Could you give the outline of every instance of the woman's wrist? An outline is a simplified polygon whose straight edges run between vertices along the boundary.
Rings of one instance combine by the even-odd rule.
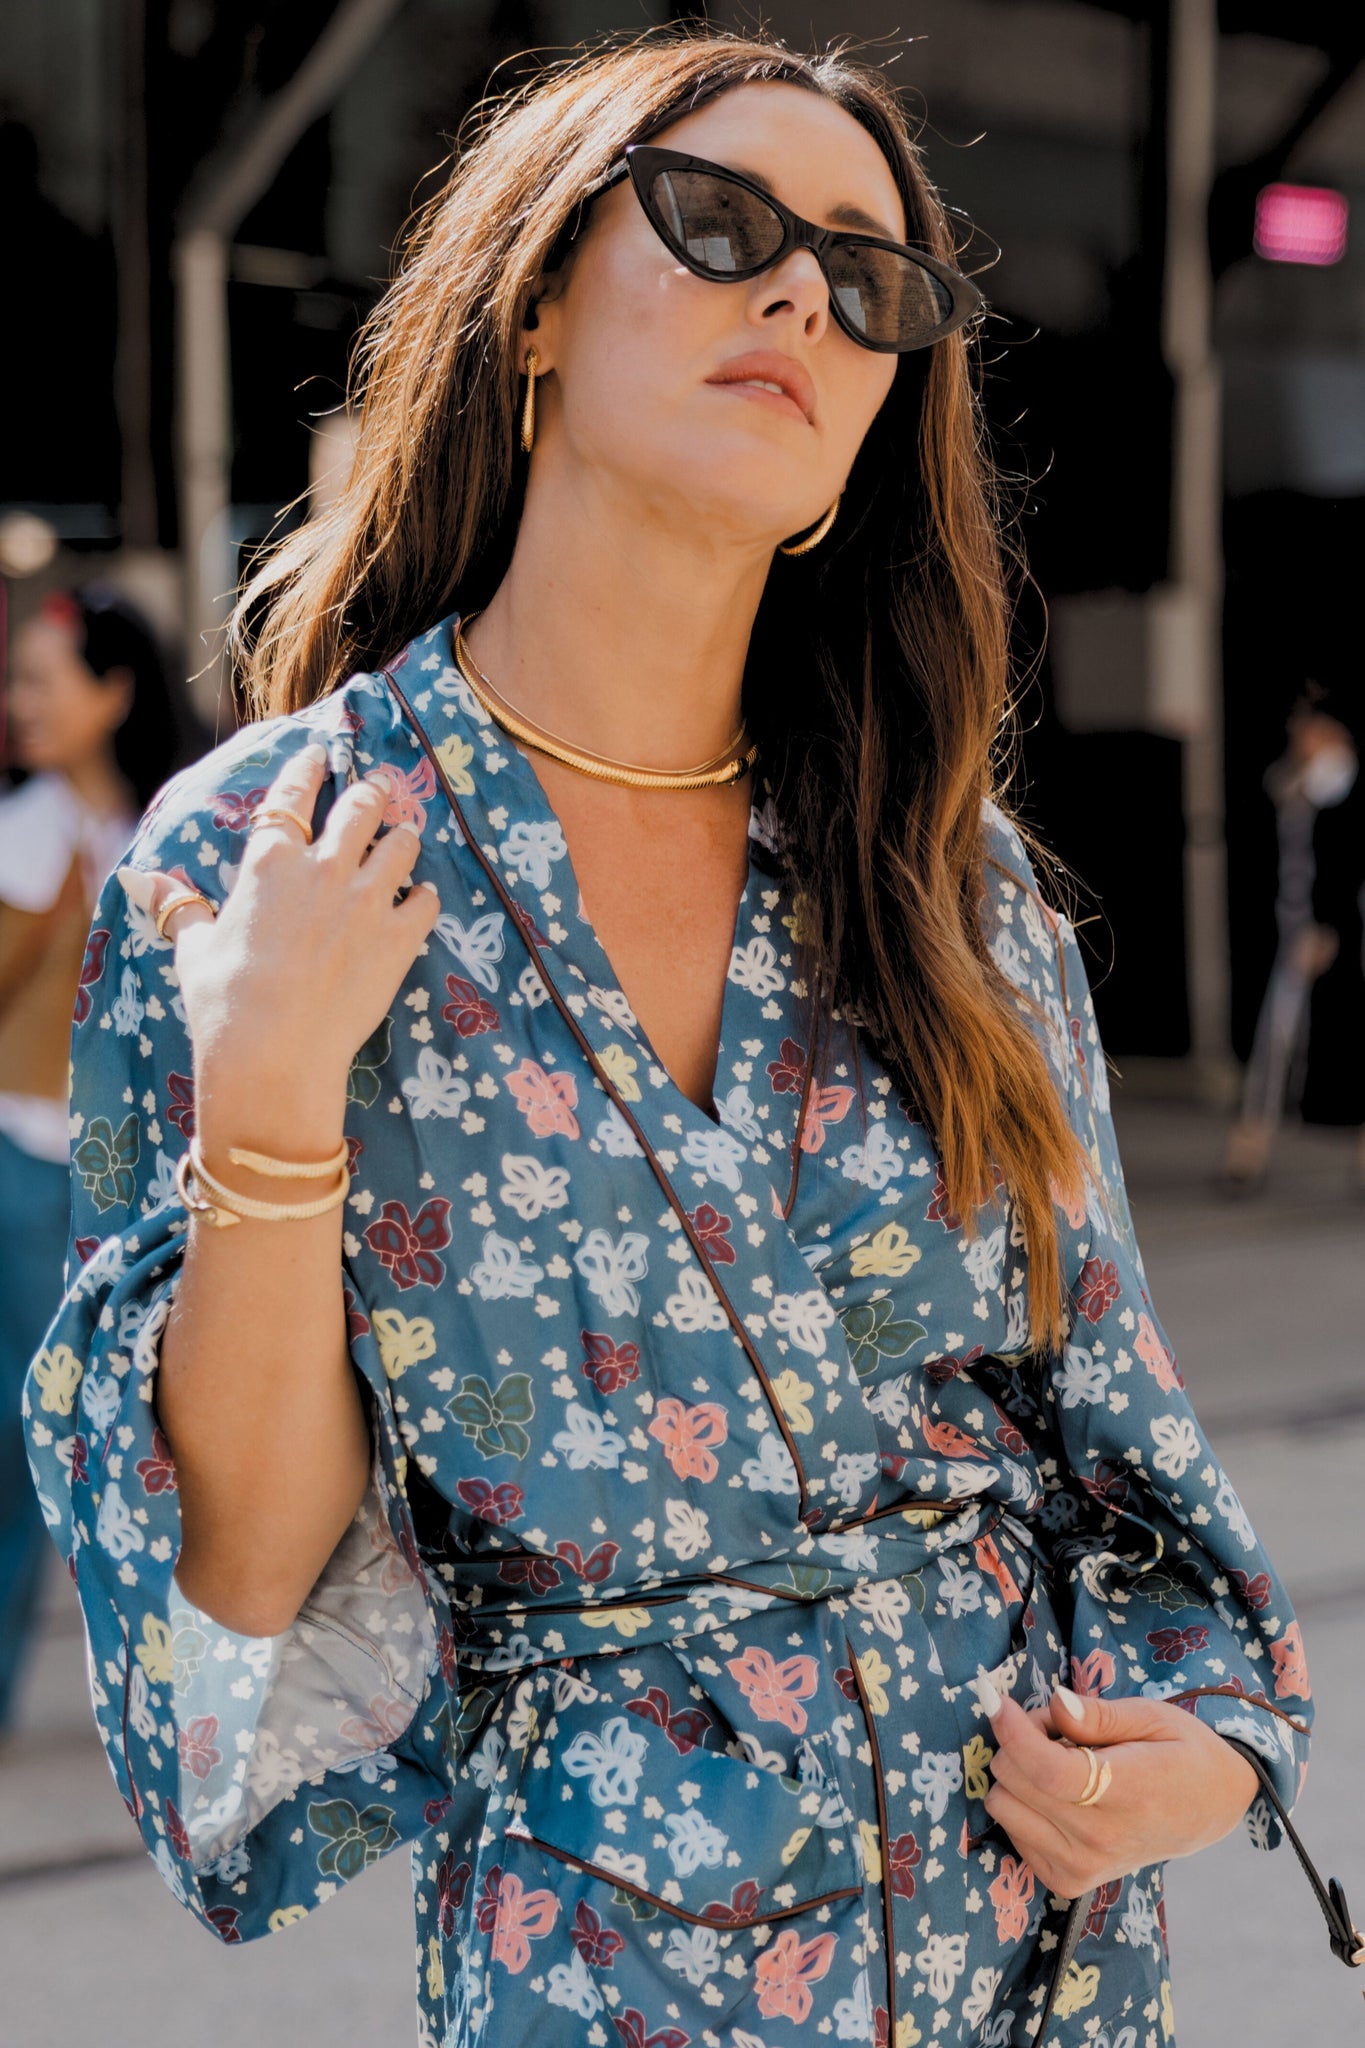
[[[196,1089],[195,1133],[203,1159],[211,1172],[241,1192],[279,1199],[282,1184],[229,1160],[229,1148],[246,1149],[291,1162],[317,1164],[336,1154],[344,1136],[346,1083],[322,1082],[315,1076],[275,1076],[254,1087],[241,1080],[203,1080]]]

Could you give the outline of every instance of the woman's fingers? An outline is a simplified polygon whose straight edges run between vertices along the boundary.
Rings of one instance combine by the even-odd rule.
[[[185,930],[197,923],[212,923],[217,911],[209,902],[191,899],[190,892],[197,887],[183,876],[156,870],[142,870],[126,865],[117,871],[128,900],[155,922],[165,905],[177,894],[190,899],[169,913],[162,927],[162,936],[173,944]]]
[[[983,1801],[994,1822],[1006,1833],[1018,1854],[1033,1870],[1047,1890],[1067,1899],[1079,1896],[1090,1887],[1082,1879],[1085,1874],[1076,1868],[1076,1849],[1059,1826],[1000,1785],[993,1785]]]
[[[347,785],[336,798],[315,846],[319,859],[354,869],[362,860],[379,830],[387,799],[387,791],[376,781],[365,779]]]
[[[313,829],[313,817],[327,762],[326,750],[316,741],[289,757],[272,782],[254,813],[249,836],[248,855],[254,846],[271,842],[292,841],[302,847],[310,842]]]

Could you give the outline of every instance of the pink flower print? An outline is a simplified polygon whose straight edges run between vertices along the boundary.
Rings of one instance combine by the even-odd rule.
[[[1007,1854],[1002,1857],[999,1873],[989,1888],[989,1894],[995,1911],[997,1938],[1002,1944],[1017,1942],[1027,1930],[1029,1918],[1029,1904],[1035,1892],[1035,1874],[1026,1862]]]
[[[560,1902],[550,1890],[526,1890],[515,1873],[499,1873],[490,1953],[492,1962],[500,1962],[514,1975],[525,1969],[531,1957],[530,1940],[544,1937],[552,1931]]]
[[[1275,1693],[1277,1698],[1295,1697],[1307,1700],[1311,1696],[1309,1680],[1300,1624],[1296,1620],[1289,1625],[1280,1639],[1270,1645],[1271,1658],[1276,1670]]]
[[[420,1283],[436,1288],[444,1278],[445,1268],[436,1251],[452,1242],[448,1221],[451,1205],[447,1198],[429,1198],[413,1218],[404,1204],[391,1200],[384,1204],[379,1218],[367,1227],[364,1238],[399,1287],[405,1290]]]
[[[572,1075],[565,1072],[549,1072],[533,1059],[525,1058],[514,1072],[505,1076],[506,1083],[534,1135],[540,1137],[558,1134],[573,1138],[579,1137],[579,1124],[572,1113],[577,1101],[577,1085]]]
[[[1116,1675],[1116,1665],[1113,1655],[1101,1649],[1095,1649],[1083,1657],[1071,1661],[1069,1682],[1071,1690],[1084,1697],[1098,1697],[1114,1685]]]
[[[679,1479],[697,1478],[707,1483],[717,1476],[718,1463],[709,1447],[725,1442],[728,1434],[728,1422],[723,1409],[716,1403],[703,1403],[689,1408],[675,1396],[660,1399],[647,1433],[663,1444],[669,1464]]]
[[[1052,1203],[1061,1209],[1067,1223],[1071,1229],[1079,1229],[1086,1220],[1086,1211],[1083,1199],[1076,1193],[1065,1189],[1056,1179],[1050,1179],[1049,1186]]]
[[[810,1154],[823,1148],[827,1124],[842,1122],[854,1100],[855,1092],[852,1088],[840,1085],[816,1086],[808,1096],[800,1130],[800,1149]]]
[[[1082,1269],[1077,1289],[1076,1300],[1079,1311],[1091,1323],[1097,1323],[1118,1298],[1121,1288],[1116,1265],[1113,1261],[1103,1261],[1097,1257],[1088,1259]]]
[[[222,1752],[213,1746],[219,1727],[218,1716],[207,1715],[190,1721],[187,1727],[180,1730],[178,1740],[180,1759],[185,1768],[196,1778],[203,1781],[222,1760]]]
[[[1150,1317],[1144,1313],[1139,1316],[1135,1350],[1149,1372],[1154,1375],[1163,1391],[1169,1391],[1182,1387],[1185,1383],[1174,1358],[1162,1342]]]
[[[338,1724],[338,1733],[345,1742],[369,1749],[387,1748],[401,1737],[412,1719],[410,1703],[379,1694],[370,1701],[368,1712],[348,1716]]]
[[[422,833],[426,822],[425,803],[433,797],[436,787],[434,772],[429,760],[424,756],[417,766],[405,772],[390,763],[382,763],[367,772],[365,779],[375,783],[385,791],[386,805],[380,822],[387,828],[406,823]]]
[[[818,1675],[816,1660],[810,1655],[796,1655],[778,1664],[766,1649],[752,1645],[741,1657],[727,1660],[727,1666],[759,1720],[780,1722],[795,1734],[805,1732],[808,1717],[799,1702],[812,1696],[817,1689]]]
[[[814,2002],[808,1985],[828,1974],[839,1937],[828,1932],[803,1943],[795,1929],[787,1928],[761,1952],[753,1970],[759,1990],[759,2012],[767,2019],[787,2018],[799,2025],[809,2016]]]

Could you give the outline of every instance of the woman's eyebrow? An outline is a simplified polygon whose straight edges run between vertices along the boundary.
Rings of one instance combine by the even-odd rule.
[[[886,240],[897,241],[901,239],[881,220],[853,204],[842,204],[828,210],[828,218],[835,225],[866,232]],[[730,167],[774,197],[779,197],[770,180],[756,171],[737,164]]]

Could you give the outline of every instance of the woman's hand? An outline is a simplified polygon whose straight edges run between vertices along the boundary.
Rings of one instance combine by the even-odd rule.
[[[412,826],[396,825],[375,842],[386,794],[376,782],[362,781],[342,790],[312,845],[288,820],[273,820],[249,832],[237,881],[215,917],[200,904],[178,910],[167,920],[194,1055],[199,1132],[207,1154],[220,1133],[224,1142],[252,1144],[266,1128],[292,1153],[335,1148],[344,1107],[346,1078],[354,1054],[380,1024],[440,909],[434,885],[424,882],[396,905],[395,893],[409,878],[421,843]],[[312,744],[290,758],[268,789],[260,808],[290,809],[311,823],[326,766],[325,750]],[[177,875],[124,868],[119,875],[131,900],[151,915],[184,881]]]
[[[984,1675],[976,1684],[997,1745],[985,1807],[1048,1890],[1070,1900],[1148,1864],[1193,1853],[1231,1833],[1255,1797],[1260,1781],[1248,1761],[1196,1717],[1167,1702],[1143,1698],[1082,1699],[1061,1687],[1045,1709],[1026,1712],[1014,1701],[1000,1698]],[[1087,1758],[1073,1745],[1089,1745],[1111,1769],[1111,1783],[1095,1805],[1076,1805],[1088,1782]]]

